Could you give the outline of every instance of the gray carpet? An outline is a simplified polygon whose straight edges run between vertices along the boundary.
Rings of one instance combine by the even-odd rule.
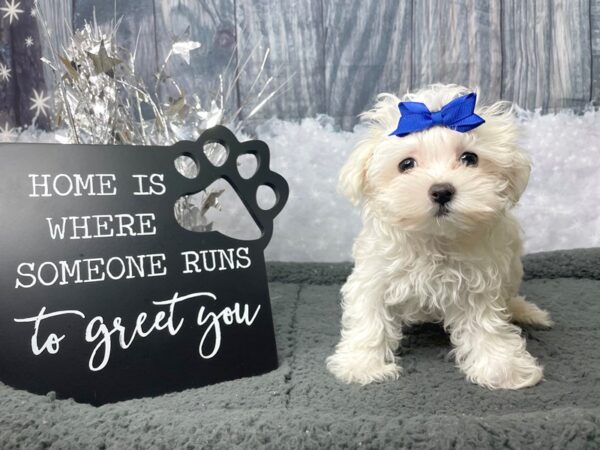
[[[522,291],[534,302],[550,311],[557,325],[551,330],[525,330],[529,350],[545,365],[545,381],[535,387],[520,391],[489,391],[468,383],[448,359],[449,341],[439,326],[426,325],[410,329],[401,350],[405,375],[398,381],[361,387],[338,384],[326,371],[323,363],[337,341],[339,329],[338,290],[349,269],[349,264],[270,264],[272,302],[281,363],[277,370],[263,376],[239,380],[154,398],[128,401],[97,408],[67,400],[58,400],[51,394],[42,397],[0,385],[0,449],[9,448],[263,448],[319,448],[342,447],[387,448],[481,448],[571,449],[600,448],[600,249],[536,254],[525,258],[526,280]]]

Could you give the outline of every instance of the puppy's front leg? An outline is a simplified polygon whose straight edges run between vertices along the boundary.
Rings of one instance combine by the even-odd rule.
[[[498,305],[490,304],[488,300],[483,298],[472,298],[465,304],[448,308],[444,326],[450,329],[451,341],[455,347],[453,351],[458,365],[470,381],[491,389],[517,389],[535,385],[541,380],[543,373],[542,367],[537,364],[536,359],[525,350],[525,341],[520,335],[520,329],[509,322],[510,317],[506,310]]]
[[[336,353],[327,359],[327,368],[339,379],[347,383],[353,383],[367,384],[372,382],[398,378],[401,369],[395,362],[394,352],[398,345],[401,338],[401,330],[399,325],[395,324],[394,317],[389,308],[384,302],[385,283],[376,274],[363,272],[355,269],[342,289],[342,305],[343,309],[341,339],[336,348]]]

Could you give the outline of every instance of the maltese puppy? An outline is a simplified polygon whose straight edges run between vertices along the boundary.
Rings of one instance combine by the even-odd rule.
[[[546,327],[552,326],[549,314],[518,294],[522,276],[520,228],[511,211],[525,189],[530,175],[530,161],[517,144],[518,132],[511,110],[502,102],[476,109],[476,94],[456,85],[434,85],[406,96],[401,100],[392,94],[381,94],[374,109],[362,115],[370,125],[368,135],[354,150],[341,172],[339,186],[341,192],[362,209],[363,227],[352,248],[356,266],[341,290],[343,307],[341,338],[334,353],[327,361],[328,368],[339,380],[363,384],[397,378],[401,371],[395,352],[402,337],[402,327],[421,322],[440,322],[449,333],[455,360],[470,381],[491,389],[518,389],[537,384],[543,376],[542,368],[528,351],[520,329],[511,322]]]

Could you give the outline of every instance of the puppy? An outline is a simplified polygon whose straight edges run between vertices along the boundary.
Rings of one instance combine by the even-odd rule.
[[[362,207],[363,227],[353,246],[354,270],[341,290],[343,308],[341,338],[334,354],[327,359],[327,367],[339,380],[363,384],[397,378],[402,371],[395,353],[401,339],[403,326],[424,322],[440,322],[449,333],[456,363],[470,381],[491,389],[518,389],[537,384],[543,376],[542,368],[528,352],[520,328],[510,322],[548,327],[552,325],[549,314],[518,295],[522,276],[520,227],[511,212],[525,189],[530,175],[530,161],[517,145],[518,130],[511,111],[503,102],[475,109],[476,94],[457,85],[434,85],[406,96],[401,100],[392,94],[382,94],[374,108],[362,116],[369,124],[369,134],[355,149],[340,173],[339,188],[354,204]]]

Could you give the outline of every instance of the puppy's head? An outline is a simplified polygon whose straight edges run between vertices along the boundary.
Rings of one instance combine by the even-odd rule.
[[[530,161],[517,144],[517,128],[511,110],[502,102],[486,108],[477,108],[476,112],[486,123],[470,131],[462,133],[443,126],[437,126],[402,137],[388,135],[396,128],[400,115],[398,104],[401,99],[391,94],[382,94],[373,110],[362,115],[369,124],[369,134],[355,149],[340,173],[339,188],[354,204],[364,203],[370,213],[374,214],[382,221],[408,231],[420,231],[438,235],[471,230],[480,225],[493,222],[518,201],[528,182],[530,170]],[[465,88],[453,85],[434,85],[426,89],[406,96],[401,100],[424,103],[431,112],[438,111],[449,102],[470,92]]]

